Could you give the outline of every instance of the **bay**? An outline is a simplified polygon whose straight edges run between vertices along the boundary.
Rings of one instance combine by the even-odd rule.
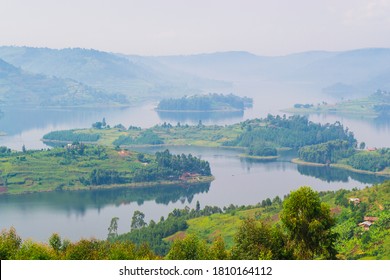
[[[62,237],[74,240],[93,237],[105,239],[111,218],[119,217],[119,232],[123,233],[129,231],[132,214],[136,210],[144,211],[147,221],[158,220],[176,208],[195,207],[198,200],[202,208],[207,205],[223,207],[231,204],[238,205],[256,204],[267,198],[282,197],[300,186],[307,185],[319,191],[360,188],[381,182],[386,178],[376,176],[359,174],[344,170],[325,167],[299,166],[288,161],[295,155],[288,151],[275,162],[262,162],[239,158],[237,150],[211,149],[187,146],[169,148],[174,153],[190,153],[209,161],[215,180],[209,184],[194,186],[159,186],[154,188],[102,190],[83,192],[59,192],[32,194],[13,196],[0,196],[0,229],[14,226],[23,239],[30,238],[45,242],[53,232],[59,233]],[[328,99],[319,93],[313,93],[310,88],[296,90],[292,85],[238,85],[233,91],[237,94],[254,98],[254,106],[241,114],[212,115],[208,114],[192,116],[159,115],[154,109],[157,104],[152,102],[124,108],[80,108],[74,109],[54,108],[50,109],[36,108],[0,108],[4,113],[0,119],[0,130],[8,134],[0,137],[0,146],[6,146],[20,151],[23,145],[28,149],[39,149],[48,147],[40,140],[45,133],[55,130],[90,127],[92,123],[106,119],[108,124],[113,125],[121,123],[126,127],[131,126],[150,127],[164,122],[197,124],[200,119],[205,124],[230,124],[253,118],[266,117],[268,113],[275,114],[283,114],[280,109],[291,107],[295,103],[313,103]],[[361,116],[353,118],[330,115],[313,115],[308,118],[314,122],[331,123],[338,121],[354,133],[359,142],[364,141],[367,147],[379,147],[390,146],[390,121],[368,119]],[[150,148],[142,151],[153,153],[161,148]]]

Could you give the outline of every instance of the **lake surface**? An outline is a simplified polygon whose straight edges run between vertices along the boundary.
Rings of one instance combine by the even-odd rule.
[[[256,204],[267,198],[282,197],[302,185],[308,185],[319,191],[330,190],[359,188],[383,181],[381,177],[358,174],[343,170],[321,167],[298,166],[287,161],[295,155],[288,152],[275,162],[261,162],[239,158],[237,151],[222,149],[212,149],[189,147],[175,147],[170,150],[175,153],[190,153],[209,161],[215,180],[209,184],[194,186],[159,186],[154,188],[103,190],[84,192],[60,192],[33,194],[16,196],[0,196],[0,228],[8,228],[13,225],[19,234],[24,238],[46,241],[54,231],[64,237],[75,241],[83,237],[106,238],[111,217],[119,217],[119,233],[129,231],[131,218],[135,209],[144,212],[147,220],[159,220],[161,216],[165,216],[175,208],[194,207],[199,200],[201,207],[208,205],[223,207],[231,204],[238,205]],[[44,134],[53,130],[90,127],[92,123],[106,118],[108,124],[113,125],[121,123],[126,126],[132,125],[144,127],[148,127],[165,122],[198,123],[200,118],[204,124],[231,124],[251,118],[264,117],[269,113],[274,114],[280,113],[280,109],[291,107],[295,103],[313,103],[328,99],[318,94],[314,95],[305,91],[288,92],[284,87],[255,87],[251,85],[240,85],[234,93],[254,98],[254,107],[239,114],[209,115],[161,115],[154,111],[155,103],[148,103],[138,106],[123,108],[61,109],[1,108],[4,114],[0,119],[0,131],[6,132],[7,136],[0,136],[0,144],[19,150],[24,144],[27,149],[39,149],[47,147],[40,140]],[[330,115],[314,115],[309,117],[313,122],[332,123],[339,120],[354,133],[359,142],[364,141],[368,147],[377,147],[390,146],[390,120],[369,120],[362,118],[349,118]],[[147,149],[142,151],[154,153],[157,149]]]

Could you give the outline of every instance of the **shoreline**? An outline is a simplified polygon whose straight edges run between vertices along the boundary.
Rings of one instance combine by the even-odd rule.
[[[239,154],[239,157],[242,158],[253,159],[261,161],[270,161],[278,159],[280,157],[279,155],[273,156],[255,156],[244,154]]]
[[[24,195],[28,194],[39,193],[69,191],[89,191],[105,189],[126,188],[132,189],[135,188],[140,188],[161,186],[184,185],[194,185],[202,183],[208,183],[213,181],[216,177],[212,176],[200,176],[186,180],[176,180],[172,181],[162,180],[154,182],[142,182],[119,184],[103,185],[85,186],[65,187],[61,190],[53,189],[42,190],[30,191],[26,191],[14,193],[4,192],[0,192],[0,196],[7,195],[13,196],[16,195]]]
[[[230,109],[212,110],[175,110],[161,109],[155,108],[154,110],[157,112],[162,112],[179,113],[204,113],[221,112],[242,112],[246,109]]]
[[[337,163],[333,164],[325,164],[309,162],[304,161],[297,158],[295,158],[291,160],[291,162],[300,165],[304,165],[311,166],[324,167],[328,166],[330,167],[342,169],[357,173],[372,175],[387,177],[390,177],[390,173],[384,172],[385,171],[376,172],[364,170],[356,169],[351,166],[344,164]]]

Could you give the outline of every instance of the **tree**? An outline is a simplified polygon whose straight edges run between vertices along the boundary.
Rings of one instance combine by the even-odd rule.
[[[61,238],[58,233],[54,233],[50,236],[49,241],[49,243],[53,250],[58,253],[61,250],[62,246],[62,242]]]
[[[200,210],[200,204],[198,200],[196,203],[196,212],[199,212]]]
[[[329,207],[325,204],[320,202],[320,198],[317,192],[313,191],[310,187],[305,186],[291,192],[289,197],[283,202],[283,209],[281,213],[281,220],[286,228],[289,240],[294,249],[294,254],[297,259],[314,259],[318,258],[325,259],[335,259],[336,255],[335,244],[336,234],[332,232],[332,226],[336,223],[331,215]]]
[[[138,229],[144,227],[146,224],[145,220],[144,222],[145,214],[143,212],[136,210],[133,215],[131,223],[131,230]]]
[[[108,229],[108,239],[114,238],[118,236],[117,230],[118,228],[118,222],[119,218],[117,217],[113,217],[111,220],[110,225]]]
[[[169,260],[205,260],[210,259],[210,254],[205,241],[199,239],[196,235],[191,234],[182,239],[175,240],[171,248],[166,257]]]
[[[0,260],[6,260],[13,259],[16,254],[20,248],[21,244],[22,244],[22,240],[17,234],[15,228],[11,227],[8,231],[4,229],[4,230],[1,231],[0,236]]]
[[[361,142],[359,146],[359,149],[364,150],[366,145],[365,142]]]
[[[233,259],[250,260],[257,260],[260,258],[265,259],[263,258],[269,259],[272,254],[271,234],[270,227],[261,222],[257,222],[253,219],[246,219],[240,227],[235,237],[235,245],[232,251],[232,255]]]

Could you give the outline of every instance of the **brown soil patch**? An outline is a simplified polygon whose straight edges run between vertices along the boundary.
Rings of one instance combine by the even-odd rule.
[[[336,214],[336,215],[341,213],[341,208],[340,207],[336,207],[334,208],[333,208],[330,210],[331,214]]]
[[[118,155],[122,157],[129,156],[132,154],[128,151],[122,150],[123,151],[119,151],[118,154]]]
[[[165,239],[168,241],[181,240],[185,238],[186,237],[186,233],[184,231],[180,231],[171,236]]]

